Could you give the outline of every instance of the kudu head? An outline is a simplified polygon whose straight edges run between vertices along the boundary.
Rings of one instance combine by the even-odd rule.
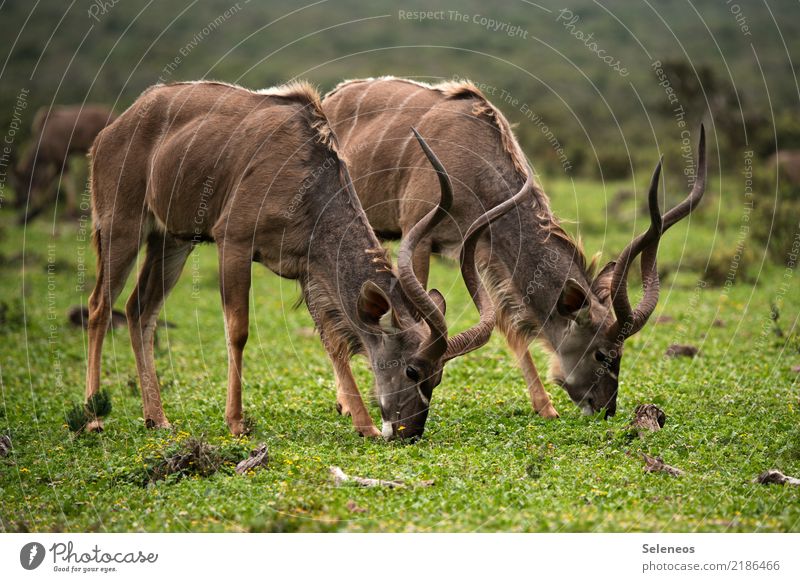
[[[467,231],[461,254],[462,275],[480,314],[480,323],[450,338],[445,320],[446,302],[435,288],[427,292],[413,271],[413,254],[419,242],[447,215],[453,200],[453,190],[449,176],[440,161],[417,131],[411,128],[428,159],[437,173],[440,187],[440,199],[438,205],[422,218],[404,237],[398,250],[397,267],[400,291],[415,308],[411,317],[403,318],[398,311],[392,309],[390,299],[377,286],[369,282],[364,285],[357,310],[363,322],[380,328],[381,334],[373,334],[368,350],[383,422],[382,433],[387,440],[398,438],[418,439],[423,433],[434,388],[441,382],[443,365],[448,361],[480,347],[488,341],[495,323],[495,310],[478,276],[474,256],[477,240],[485,228],[519,201],[520,197],[527,194],[527,187],[514,198],[482,215]]]
[[[605,410],[606,417],[615,415],[620,368],[624,341],[642,328],[654,311],[658,301],[660,284],[657,269],[656,256],[660,239],[663,233],[694,210],[704,194],[706,179],[705,133],[702,124],[700,130],[698,167],[693,188],[686,199],[662,216],[658,204],[658,187],[662,163],[658,163],[652,176],[648,194],[650,226],[645,233],[635,238],[621,253],[616,260],[609,263],[600,271],[587,288],[574,278],[567,278],[556,307],[559,316],[565,319],[563,339],[556,347],[558,361],[553,379],[566,390],[572,400],[588,415]],[[627,278],[632,263],[637,256],[641,256],[642,298],[637,307],[632,307],[628,297]]]

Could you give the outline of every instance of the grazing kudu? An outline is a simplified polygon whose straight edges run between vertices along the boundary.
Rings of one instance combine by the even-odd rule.
[[[416,437],[423,433],[431,392],[440,381],[444,361],[486,342],[493,326],[493,309],[482,314],[480,325],[449,339],[444,321],[444,298],[434,289],[429,294],[402,261],[397,276],[367,221],[314,89],[302,83],[256,92],[223,83],[201,82],[155,86],[144,92],[131,107],[99,135],[91,151],[94,244],[98,254],[96,286],[89,300],[89,348],[86,393],[87,400],[99,390],[102,346],[113,304],[123,287],[142,244],[147,241],[146,255],[126,311],[141,386],[145,421],[148,427],[169,427],[162,405],[153,352],[153,339],[158,313],[195,245],[213,241],[217,244],[229,366],[226,420],[232,434],[246,431],[242,408],[242,355],[248,336],[248,304],[252,261],[261,263],[280,276],[297,280],[334,368],[340,410],[351,415],[355,427],[363,436]],[[350,355],[366,354],[374,374],[384,429],[380,433],[366,410],[349,365]],[[440,164],[421,138],[420,142],[441,180],[442,198],[411,233],[400,249],[402,257],[411,254],[416,240],[427,235],[449,207],[449,183]],[[489,213],[475,227],[469,246],[496,215]],[[477,280],[474,262],[462,270]],[[94,419],[88,429],[102,429],[100,419]],[[484,291],[478,286],[472,294],[479,298]]]
[[[778,170],[791,185],[796,186],[800,186],[800,150],[779,150],[774,153],[767,159],[766,166],[770,171],[777,168]]]
[[[32,125],[32,134],[28,151],[14,167],[12,174],[12,185],[16,194],[16,205],[20,212],[19,222],[23,223],[36,217],[54,200],[58,189],[52,184],[60,175],[66,196],[65,209],[67,213],[78,213],[78,188],[69,171],[69,161],[72,156],[85,156],[100,131],[116,119],[114,113],[105,106],[97,105],[61,106],[38,109]]]
[[[417,245],[413,262],[415,274],[425,283],[432,251],[447,254],[460,247],[466,227],[487,210],[509,199],[512,193],[530,189],[532,202],[504,215],[477,241],[476,256],[498,314],[498,324],[508,341],[525,378],[534,411],[547,418],[558,417],[527,348],[537,338],[551,354],[551,377],[587,415],[605,409],[607,416],[615,413],[623,341],[641,329],[656,306],[659,288],[655,256],[661,234],[693,210],[703,195],[706,175],[704,134],[701,127],[698,170],[692,193],[662,218],[657,208],[658,164],[648,196],[652,224],[648,233],[634,240],[619,257],[595,274],[595,263],[587,261],[579,245],[561,228],[541,187],[533,181],[524,155],[505,117],[470,82],[449,82],[433,85],[389,77],[343,82],[323,99],[323,108],[337,136],[366,213],[375,231],[385,237],[403,237],[431,206],[432,178],[416,148],[410,147],[406,127],[413,124],[435,148],[455,186],[453,207],[448,217]],[[644,297],[635,309],[628,302],[626,277],[632,260],[641,254]]]

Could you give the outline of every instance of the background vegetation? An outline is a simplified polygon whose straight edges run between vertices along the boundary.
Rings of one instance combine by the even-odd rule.
[[[661,0],[657,3],[591,0],[487,3],[476,0],[429,0],[391,1],[323,0],[318,2],[222,0],[164,2],[141,0],[110,2],[79,0],[71,4],[47,0],[38,3],[4,2],[0,22],[0,46],[6,59],[0,71],[4,88],[0,97],[0,128],[8,123],[18,89],[29,88],[31,108],[54,103],[106,102],[123,111],[145,88],[159,81],[219,79],[261,89],[296,77],[310,80],[326,90],[345,78],[391,74],[430,80],[459,76],[502,90],[520,103],[504,106],[531,158],[544,169],[560,170],[556,154],[521,110],[523,103],[539,115],[564,146],[575,173],[599,176],[601,169],[623,177],[632,168],[649,171],[660,149],[672,157],[682,139],[670,104],[651,63],[665,63],[691,132],[702,118],[711,119],[720,164],[738,171],[743,147],[766,155],[778,148],[800,147],[800,123],[796,114],[798,94],[796,55],[800,54],[800,21],[794,0],[736,4],[714,1]],[[593,42],[629,72],[625,77],[619,74],[586,45]],[[442,19],[417,21],[400,14],[419,11],[443,13]],[[580,18],[568,29],[565,9]],[[508,26],[495,31],[482,18]],[[466,22],[450,14],[465,15]]]

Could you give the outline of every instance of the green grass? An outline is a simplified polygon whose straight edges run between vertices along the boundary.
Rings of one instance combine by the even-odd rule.
[[[664,282],[658,313],[673,316],[673,324],[650,325],[628,342],[622,372],[618,415],[610,421],[581,416],[562,391],[548,384],[561,419],[548,422],[532,414],[523,381],[498,334],[483,350],[449,364],[434,397],[425,435],[416,445],[367,440],[355,435],[349,419],[336,415],[332,373],[318,338],[303,332],[312,325],[305,308],[292,310],[298,287],[254,265],[250,340],[245,355],[245,409],[254,422],[254,433],[242,441],[229,436],[224,420],[226,359],[214,247],[199,248],[166,306],[165,316],[178,327],[161,331],[157,359],[166,411],[174,431],[145,430],[133,358],[125,328],[111,333],[105,343],[103,384],[112,394],[113,408],[104,433],[72,435],[64,416],[82,398],[85,367],[86,333],[66,325],[66,309],[85,300],[91,288],[95,254],[74,225],[37,222],[25,230],[12,226],[11,215],[3,213],[0,297],[6,305],[0,336],[0,431],[13,439],[13,454],[0,460],[0,531],[796,531],[800,530],[800,488],[755,485],[752,478],[772,467],[800,476],[800,424],[798,416],[798,376],[790,368],[800,363],[797,334],[779,340],[770,329],[769,302],[782,297],[781,322],[787,332],[800,311],[799,275],[793,274],[785,293],[783,268],[753,265],[757,283],[724,289],[696,286],[701,274],[683,268]],[[712,241],[720,249],[735,247],[739,220],[735,205],[711,196],[692,227],[689,246],[682,224],[666,237],[659,256],[663,265],[710,256]],[[631,231],[631,223],[603,217],[604,197],[616,189],[579,183],[581,217],[577,213],[571,183],[547,185],[562,216],[577,218],[588,250],[618,251]],[[229,460],[212,476],[172,476],[142,487],[148,468],[191,437],[203,437]],[[432,282],[445,293],[453,330],[462,329],[476,319],[454,265],[436,261]],[[333,464],[354,475],[411,481],[435,480],[433,487],[393,490],[334,487],[327,472]],[[665,429],[641,439],[629,437],[624,429],[637,403],[656,402],[668,415]],[[234,462],[262,441],[270,447],[270,467],[242,477],[233,473]],[[643,473],[639,450],[658,456],[687,472],[681,477]],[[691,343],[702,349],[698,359],[665,359],[662,354],[671,343]],[[363,360],[356,360],[356,374],[364,394],[372,379]],[[81,259],[87,266],[87,284],[81,291],[78,276]],[[546,357],[535,347],[534,358],[545,371]],[[351,513],[350,500],[367,512]]]

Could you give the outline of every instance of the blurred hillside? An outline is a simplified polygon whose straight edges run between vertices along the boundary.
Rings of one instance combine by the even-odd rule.
[[[432,80],[456,76],[469,78],[482,85],[514,123],[527,152],[539,168],[557,174],[624,177],[631,166],[648,173],[660,149],[669,162],[682,169],[680,145],[688,129],[694,146],[698,121],[705,118],[724,170],[739,172],[744,149],[766,156],[777,148],[800,148],[798,65],[800,61],[800,5],[794,0],[769,0],[763,4],[717,0],[603,1],[573,0],[565,12],[563,3],[512,1],[489,5],[478,0],[450,1],[329,0],[306,5],[287,1],[180,0],[176,1],[106,0],[65,2],[46,0],[34,4],[14,0],[0,4],[0,41],[3,63],[0,73],[0,127],[9,127],[20,91],[27,90],[23,124],[29,127],[35,108],[53,103],[105,102],[122,112],[146,86],[159,82],[215,78],[258,89],[294,78],[305,78],[327,90],[343,78],[389,74]],[[415,11],[434,12],[422,22]]]

